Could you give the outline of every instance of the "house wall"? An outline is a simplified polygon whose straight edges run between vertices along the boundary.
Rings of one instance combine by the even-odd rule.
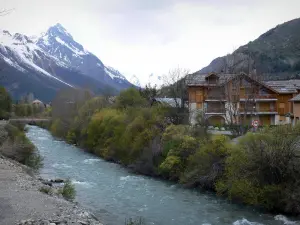
[[[195,124],[197,115],[199,112],[203,111],[204,99],[205,95],[205,91],[203,87],[188,87],[189,105],[189,116],[190,122],[191,124]]]
[[[300,102],[294,102],[292,103],[293,105],[293,111],[294,119],[293,123],[295,124],[299,122],[300,120]]]
[[[280,116],[283,116],[287,114],[288,113],[292,113],[293,111],[293,107],[291,102],[288,101],[292,98],[293,98],[293,94],[278,94],[277,99],[278,99],[277,104],[277,111]]]
[[[228,109],[231,104],[242,99],[250,100],[254,98],[271,99],[277,99],[277,101],[271,100],[266,102],[258,101],[256,103],[255,108],[257,112],[277,112],[279,115],[260,115],[263,124],[270,125],[285,124],[291,122],[284,116],[289,113],[294,113],[295,117],[299,117],[300,121],[300,103],[293,103],[288,101],[293,97],[294,94],[278,94],[271,89],[269,89],[258,82],[250,79],[240,78],[242,79],[228,82],[228,83],[223,90],[217,90],[213,84],[217,84],[217,76],[210,76],[206,81],[211,85],[209,86],[188,87],[190,115],[190,121],[195,123],[196,114],[200,111],[206,110],[209,106],[213,107],[214,103],[204,100],[211,100],[226,99],[227,101],[224,108]],[[226,122],[230,120],[229,112],[226,112],[225,117]],[[246,106],[251,107],[250,111],[246,109],[249,113],[253,110],[253,106]],[[243,107],[241,102],[240,106]]]

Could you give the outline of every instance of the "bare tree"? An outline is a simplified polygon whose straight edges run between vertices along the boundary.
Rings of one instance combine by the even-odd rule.
[[[70,125],[73,121],[78,112],[78,109],[88,100],[92,98],[90,91],[82,89],[68,88],[69,89],[64,89],[58,92],[57,96],[54,99],[52,103],[52,116],[54,120],[59,119],[61,125],[64,132],[68,132],[67,131]]]
[[[161,95],[165,94],[164,98],[165,97],[167,97],[172,98],[175,104],[173,107],[174,107],[174,118],[173,122],[177,124],[183,123],[187,117],[188,113],[185,106],[187,101],[188,101],[188,96],[186,84],[186,80],[188,73],[189,75],[189,70],[180,68],[179,67],[169,71],[168,75],[163,76],[163,83],[164,83],[161,89]]]
[[[245,133],[250,125],[249,117],[253,116],[256,110],[255,104],[255,100],[257,97],[259,89],[259,85],[254,81],[250,80],[252,78],[245,74],[240,74],[228,79],[224,83],[223,87],[221,88],[222,92],[222,99],[221,103],[224,109],[226,124],[228,124],[231,130],[234,135],[241,135]]]

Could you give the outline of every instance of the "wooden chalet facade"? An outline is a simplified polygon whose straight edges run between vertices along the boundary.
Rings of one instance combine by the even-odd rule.
[[[206,74],[199,74],[195,73],[188,76],[187,81],[189,100],[190,123],[195,124],[197,115],[200,113],[207,119],[208,123],[212,125],[233,124],[249,124],[253,120],[258,120],[261,125],[275,125],[285,123],[289,123],[294,119],[290,117],[293,115],[293,104],[290,100],[298,93],[298,88],[284,88],[274,85],[261,82],[254,78],[244,73],[238,74],[218,74],[214,73]]]

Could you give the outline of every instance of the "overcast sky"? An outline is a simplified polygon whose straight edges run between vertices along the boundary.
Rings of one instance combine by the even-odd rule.
[[[106,65],[112,66],[128,76],[135,75],[145,82],[150,74],[159,75],[165,74],[171,69],[178,66],[194,72],[209,64],[213,59],[231,52],[238,47],[249,42],[276,25],[295,18],[300,17],[300,0],[168,0],[0,0],[0,8],[7,9],[15,8],[12,13],[0,19],[0,28],[8,30],[12,33],[18,32],[28,35],[37,35],[56,23],[60,23],[71,33],[75,40],[82,44],[85,48],[97,55]]]

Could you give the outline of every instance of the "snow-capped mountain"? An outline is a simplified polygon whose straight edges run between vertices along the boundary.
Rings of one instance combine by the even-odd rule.
[[[80,44],[75,41],[71,35],[59,23],[54,26],[49,28],[47,32],[39,37],[29,37],[18,33],[13,35],[6,31],[0,31],[0,69],[0,73],[1,77],[0,84],[5,86],[13,95],[15,99],[28,92],[35,92],[34,95],[42,99],[51,100],[58,89],[69,87],[83,87],[92,89],[93,91],[100,92],[109,88],[116,90],[120,90],[132,86],[120,72],[110,67],[106,67],[97,57],[87,50]]]

